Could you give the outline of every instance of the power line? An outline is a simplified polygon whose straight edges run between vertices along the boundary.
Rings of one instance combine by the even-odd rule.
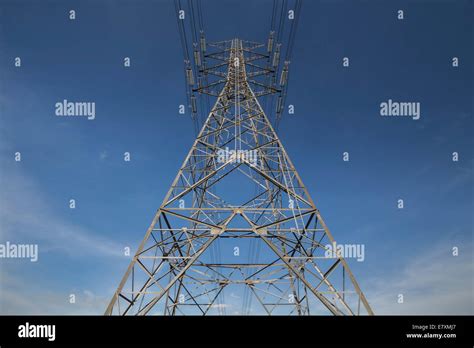
[[[273,31],[274,29],[275,24],[275,20],[277,8],[277,0],[273,0],[272,15],[271,22],[270,31]]]
[[[285,61],[286,69],[285,73],[286,75],[284,79],[286,84],[283,86],[281,94],[282,98],[282,108],[285,104],[287,95],[287,91],[289,86],[289,77],[290,73],[288,67],[289,63],[290,63],[293,51],[297,29],[299,21],[299,18],[301,14],[302,0],[296,0],[295,6],[294,19],[291,24],[286,52],[285,57]],[[278,130],[281,117],[277,117],[275,121],[275,129]]]
[[[198,13],[199,27],[201,31],[204,31],[203,19],[202,12],[201,4],[201,0],[199,0],[197,1],[198,7],[197,5],[198,11]]]
[[[285,60],[288,62],[292,54],[295,38],[298,24],[301,11],[302,0],[296,0],[295,13],[295,18],[291,25],[288,44],[287,49],[286,56]]]
[[[198,42],[197,37],[195,21],[195,17],[194,8],[192,0],[188,0],[188,6],[190,10],[191,16],[191,22],[193,41],[193,45]]]
[[[181,5],[179,0],[175,0],[174,3],[175,5],[177,22],[180,35],[180,39],[185,58],[185,60],[189,60],[189,53],[188,49],[187,44],[185,29],[183,21],[179,17],[179,13],[182,9]]]
[[[277,35],[277,42],[281,42],[282,36],[283,36],[284,24],[284,15],[286,11],[287,5],[287,0],[283,0],[282,3],[280,14],[279,27]]]

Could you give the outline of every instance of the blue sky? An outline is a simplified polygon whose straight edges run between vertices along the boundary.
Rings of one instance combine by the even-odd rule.
[[[0,313],[75,313],[102,314],[130,260],[121,254],[125,245],[135,251],[195,137],[190,115],[178,115],[178,105],[185,102],[182,53],[172,1],[1,1],[0,6],[0,243],[39,243],[39,261],[0,259]],[[278,134],[338,243],[365,243],[365,262],[349,262],[375,313],[473,313],[473,216],[473,4],[469,1],[370,1],[304,1],[294,49],[287,102],[295,106],[295,115],[284,114]],[[256,41],[266,41],[271,18],[271,1],[202,0],[206,36],[211,41],[240,37]],[[92,122],[84,118],[61,118],[54,115],[54,104],[64,99],[96,102],[96,118]],[[379,104],[387,99],[421,102],[421,119],[380,117]],[[406,19],[397,21],[397,9],[404,9]],[[131,57],[131,68],[123,68],[123,57]],[[76,305],[68,304],[68,295],[77,294]],[[68,20],[68,10],[76,10],[76,21]],[[350,68],[342,67],[342,57],[350,57]],[[131,152],[132,161],[123,162],[123,152]],[[397,199],[403,198],[406,208],[397,210]],[[350,162],[341,161],[344,151],[350,152]],[[22,67],[14,67],[14,57],[21,57]],[[405,304],[397,304],[397,294],[404,294]],[[22,153],[22,162],[13,161],[17,150]],[[459,57],[459,67],[452,68],[452,57]],[[461,253],[455,258],[450,251],[457,245]],[[77,200],[77,208],[69,209],[70,198]],[[459,162],[452,162],[452,152],[459,152]]]

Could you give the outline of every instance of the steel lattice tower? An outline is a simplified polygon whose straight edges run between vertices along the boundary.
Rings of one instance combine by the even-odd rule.
[[[274,66],[279,57],[275,54],[272,61],[263,44],[236,39],[206,45],[215,49],[215,53],[206,53],[206,58],[217,60],[218,64],[208,67],[200,61],[201,71],[207,77],[213,76],[218,80],[204,84],[202,80],[194,91],[218,97],[210,113],[146,233],[107,309],[106,314],[134,315],[227,314],[228,302],[244,303],[238,314],[292,314],[299,315],[320,314],[351,315],[374,314],[342,255],[326,257],[326,245],[335,242],[259,102],[257,97],[277,92]],[[255,62],[262,59],[268,62],[267,67],[261,67]],[[279,85],[286,84],[285,65]],[[269,77],[270,84],[259,82],[258,78]],[[191,100],[190,107],[195,108],[196,100]],[[189,69],[188,80],[194,79]],[[248,304],[254,299],[254,307]],[[257,53],[263,47],[264,53]]]

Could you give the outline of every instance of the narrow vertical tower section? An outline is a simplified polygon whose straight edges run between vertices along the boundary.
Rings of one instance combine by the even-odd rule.
[[[271,53],[267,52],[266,45],[235,39],[216,43],[210,43],[204,59],[217,61],[202,67],[201,74],[216,79],[205,85],[199,85],[194,91],[218,98],[147,231],[106,311],[107,315],[196,315],[252,314],[309,315],[326,314],[343,315],[374,314],[343,256],[327,249],[336,242],[326,225],[261,106],[257,97],[278,92],[275,86],[276,74],[269,63],[266,68],[258,65],[258,61],[272,62]]]

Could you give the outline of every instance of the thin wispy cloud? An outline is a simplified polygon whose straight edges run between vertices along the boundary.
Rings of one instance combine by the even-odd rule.
[[[42,315],[46,314],[57,315],[68,315],[72,314],[79,315],[102,315],[110,299],[108,294],[100,295],[90,290],[86,289],[78,291],[64,292],[57,289],[36,288],[26,287],[24,280],[21,276],[10,273],[2,275],[1,279],[0,314],[29,315]],[[74,303],[71,303],[71,295],[74,295]]]
[[[108,156],[108,152],[104,150],[105,151],[102,151],[99,155],[100,160],[102,160],[102,161],[106,159]]]
[[[473,276],[474,270],[472,255],[472,241],[466,241],[457,245],[459,252],[459,256],[452,256],[452,243],[439,243],[407,262],[401,262],[399,268],[401,272],[391,272],[371,282],[366,282],[367,287],[366,294],[376,314],[404,314],[408,315],[431,314],[435,315],[464,314],[474,314]],[[398,303],[399,294],[403,295],[403,303]]]
[[[63,252],[71,256],[82,257],[86,255],[92,255],[104,257],[122,257],[123,245],[104,237],[99,233],[88,230],[79,225],[65,219],[49,207],[47,195],[39,189],[35,181],[18,172],[12,173],[4,170],[0,179],[2,187],[2,194],[0,198],[0,230],[2,239],[13,241],[20,239],[27,242],[30,240],[40,244],[40,252],[42,253],[54,250]]]

